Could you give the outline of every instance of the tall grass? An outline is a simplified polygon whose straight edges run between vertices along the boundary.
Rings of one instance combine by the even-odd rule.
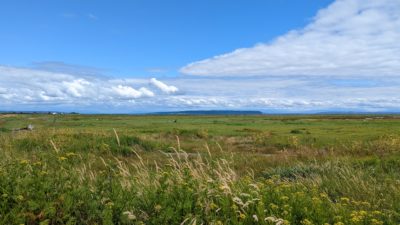
[[[233,157],[215,157],[211,151],[204,155],[190,155],[181,150],[179,143],[173,154],[159,154],[168,161],[162,164],[148,162],[135,151],[131,151],[134,162],[115,155],[99,155],[84,151],[71,152],[49,144],[41,144],[47,147],[48,151],[28,151],[22,154],[12,148],[13,141],[2,142],[0,166],[0,224],[203,224],[395,224],[400,221],[399,208],[399,187],[394,179],[388,179],[396,175],[395,171],[384,173],[387,180],[378,178],[371,173],[378,168],[385,169],[382,163],[365,161],[354,164],[343,162],[333,162],[304,164],[300,163],[290,167],[278,167],[266,170],[263,177],[257,177],[250,171],[245,175],[238,175],[233,168],[235,163]],[[397,160],[393,164],[400,165]]]

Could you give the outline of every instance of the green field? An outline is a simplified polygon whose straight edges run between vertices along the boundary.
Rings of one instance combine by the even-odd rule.
[[[97,115],[22,115],[0,114],[0,224],[338,224],[400,224],[400,115],[345,115],[281,116],[275,115],[243,116],[159,116]],[[33,124],[34,131],[15,130]]]

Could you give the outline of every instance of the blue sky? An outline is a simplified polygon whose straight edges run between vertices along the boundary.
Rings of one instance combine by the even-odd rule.
[[[9,65],[30,66],[33,62],[56,61],[105,69],[108,75],[128,77],[151,75],[152,71],[167,70],[163,75],[178,75],[177,70],[185,64],[225,52],[231,51],[239,47],[249,47],[259,42],[265,42],[294,28],[301,27],[308,23],[318,9],[325,7],[330,1],[264,1],[260,0],[250,3],[244,0],[234,1],[223,0],[189,1],[180,0],[164,1],[160,0],[110,1],[82,1],[74,0],[54,1],[50,0],[37,2],[32,1],[8,0],[1,2],[0,25],[2,32],[0,43],[1,53],[0,63]]]
[[[50,110],[111,113],[116,112],[125,113],[196,109],[255,109],[267,112],[310,112],[338,110],[345,111],[400,111],[399,91],[400,47],[398,42],[400,35],[400,3],[396,0],[329,0],[231,1],[223,0],[187,1],[183,0],[91,1],[66,0],[62,1],[39,1],[5,0],[0,3],[0,110]]]

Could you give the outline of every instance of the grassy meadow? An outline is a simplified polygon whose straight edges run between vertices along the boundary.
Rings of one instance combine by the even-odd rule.
[[[78,115],[49,115],[45,114],[25,115],[0,114],[0,224],[219,224],[332,224],[400,224],[400,115],[344,115],[280,116],[276,115],[244,116],[178,116]],[[33,124],[34,131],[15,130]]]

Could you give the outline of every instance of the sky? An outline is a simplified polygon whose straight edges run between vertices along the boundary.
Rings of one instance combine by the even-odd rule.
[[[0,111],[57,111],[91,113],[135,113],[184,110],[259,110],[267,113],[344,112],[400,112],[400,22],[400,0],[285,0],[273,1],[255,0],[251,1],[205,0],[122,0],[118,1],[94,0],[43,0],[39,1],[19,0],[0,0]]]

